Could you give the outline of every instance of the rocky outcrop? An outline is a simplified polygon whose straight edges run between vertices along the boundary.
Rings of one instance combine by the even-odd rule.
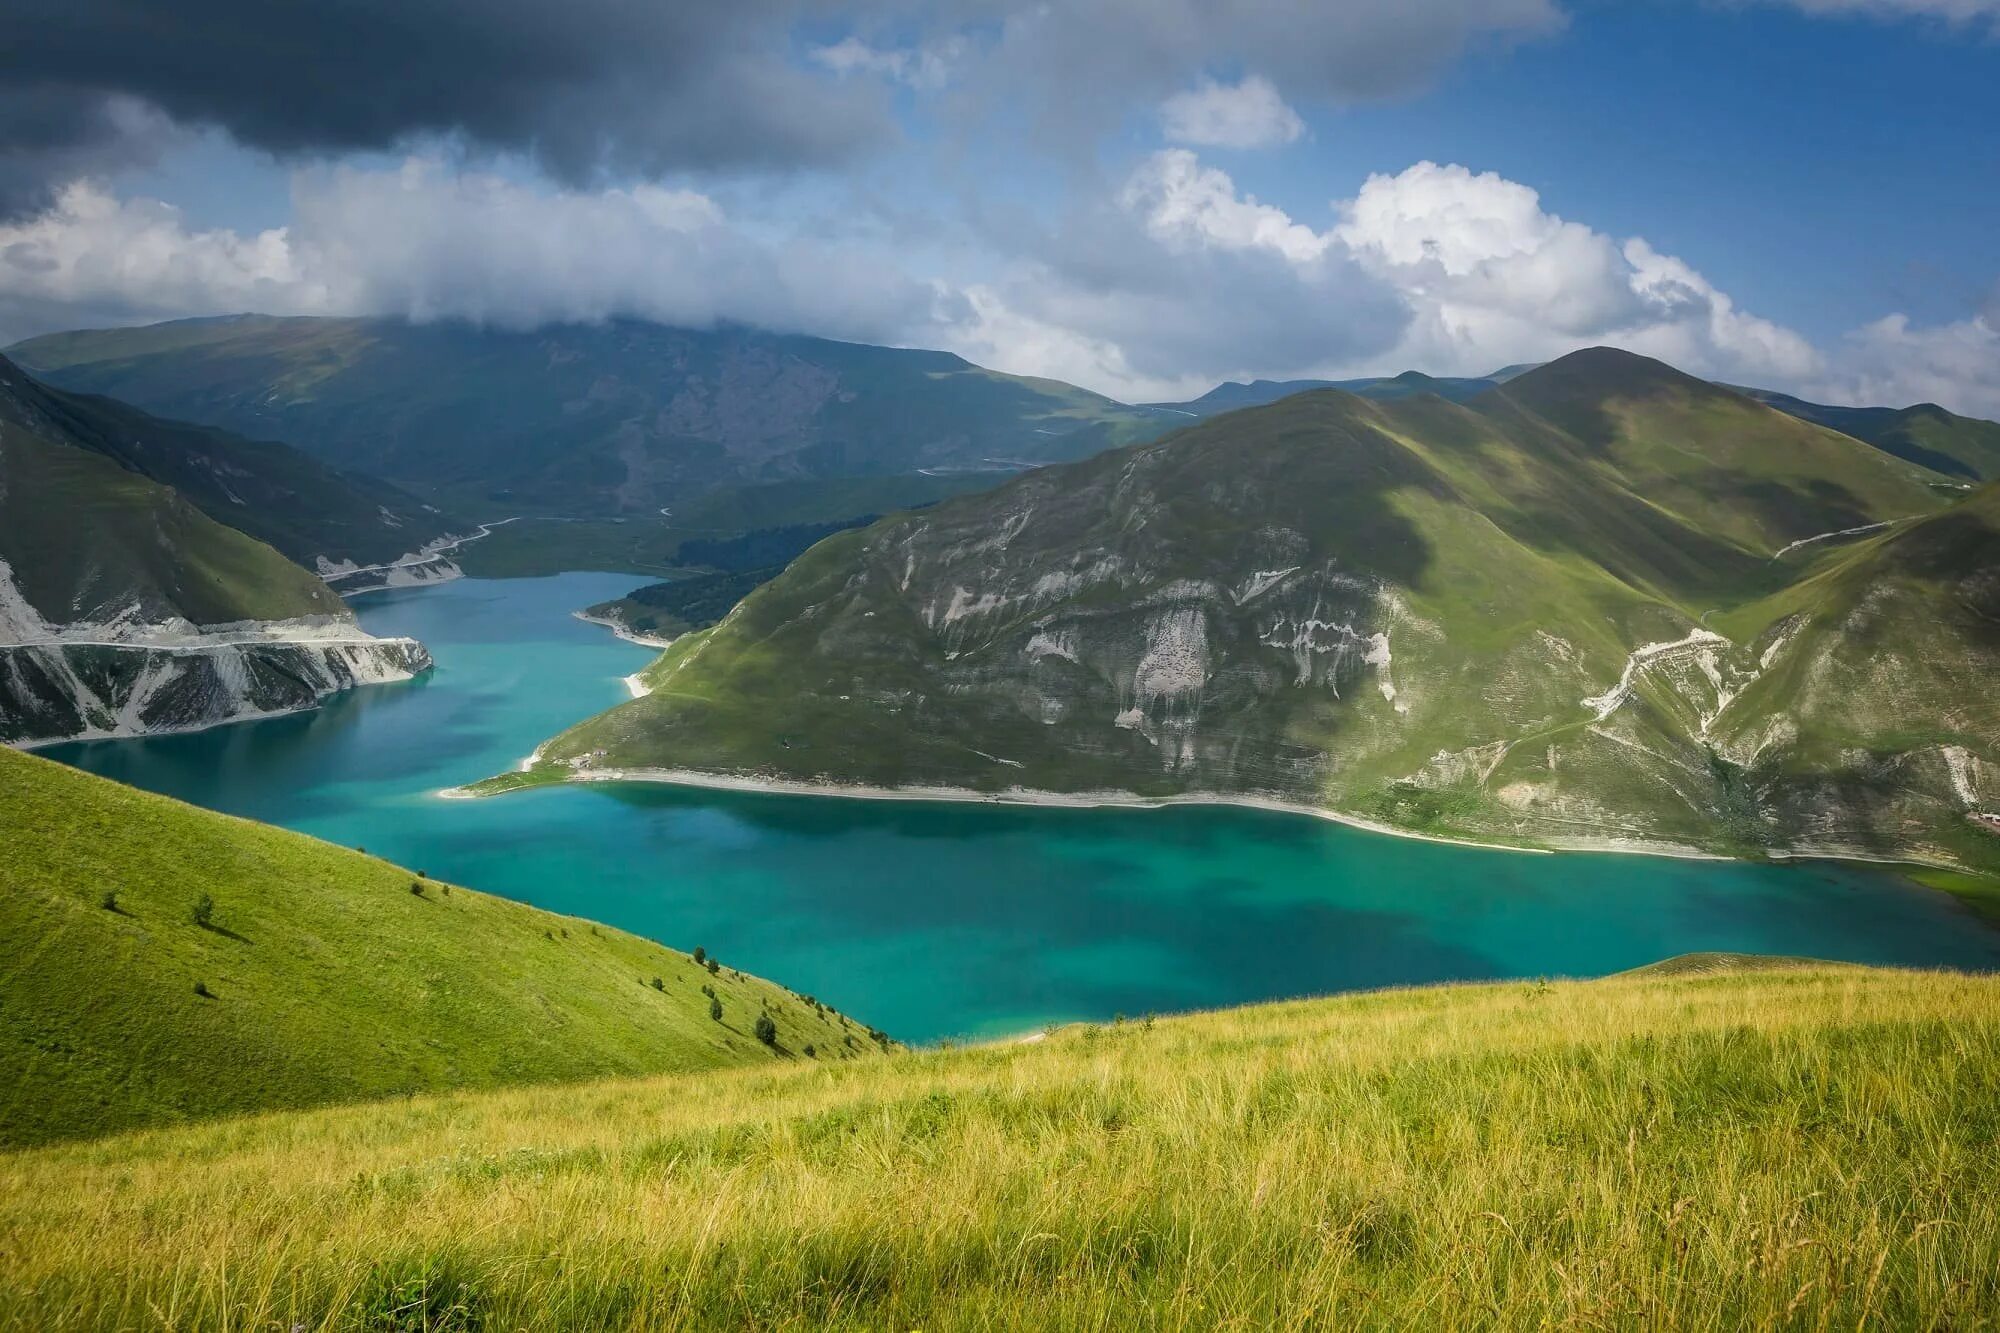
[[[410,679],[434,665],[426,649],[414,639],[369,637],[347,619],[329,616],[277,622],[251,622],[203,628],[180,621],[146,624],[123,620],[101,625],[48,626],[24,619],[18,597],[0,624],[8,632],[0,645],[0,743],[24,747],[67,741],[197,730],[225,723],[312,709],[330,695],[353,687]]]

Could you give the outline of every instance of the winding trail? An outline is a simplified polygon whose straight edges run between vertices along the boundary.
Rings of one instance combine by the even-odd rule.
[[[518,521],[521,516],[516,515],[489,523],[482,523],[477,532],[447,539],[391,562],[353,568],[322,575],[322,581],[331,586],[341,581],[363,574],[380,573],[429,564],[470,543],[484,538],[499,526]],[[371,588],[362,591],[375,591],[379,589]]]

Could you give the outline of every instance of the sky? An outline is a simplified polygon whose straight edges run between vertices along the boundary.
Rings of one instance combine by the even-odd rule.
[[[509,328],[626,317],[705,327],[720,323],[957,352],[985,366],[1064,379],[1127,400],[1185,399],[1228,379],[1477,373],[1603,343],[1661,357],[1693,373],[1843,403],[1935,403],[2000,418],[2000,0],[916,0],[336,0],[308,7],[257,0],[10,0],[10,39],[0,46],[0,343],[61,329],[246,311],[462,319]]]

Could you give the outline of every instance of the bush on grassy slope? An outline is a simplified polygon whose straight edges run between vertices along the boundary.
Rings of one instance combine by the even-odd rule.
[[[194,1117],[465,1086],[480,1087],[762,1062],[838,1033],[838,1025],[768,981],[732,975],[706,979],[685,955],[633,936],[470,891],[412,894],[410,873],[382,860],[293,833],[193,808],[0,747],[0,1147],[94,1134]],[[781,1037],[774,1047],[739,1025],[709,1023],[701,984],[719,990],[740,1015],[768,1001]]]

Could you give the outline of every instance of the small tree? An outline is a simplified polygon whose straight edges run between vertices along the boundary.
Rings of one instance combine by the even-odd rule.
[[[106,890],[102,896],[100,904],[103,909],[117,914],[121,911],[115,890]]]
[[[215,904],[211,895],[204,893],[196,901],[191,910],[191,919],[194,924],[203,929],[208,929],[212,927],[214,908]]]
[[[424,896],[424,888],[421,882],[414,881],[409,885],[409,890],[411,894],[420,898]]]
[[[703,964],[706,958],[706,952],[704,947],[697,946],[692,956],[697,965]]]
[[[712,996],[709,1008],[709,1015],[715,1022],[721,1022],[723,1017],[723,1006],[719,997]]]
[[[711,976],[718,974],[720,970],[720,965],[714,958],[710,957],[706,963],[707,970]]]
[[[652,978],[651,985],[657,991],[664,993],[666,985],[662,977],[656,975]]]
[[[769,1013],[760,1013],[753,1027],[754,1034],[759,1041],[768,1046],[775,1046],[777,1037],[777,1031],[775,1023]]]
[[[214,998],[213,994],[203,981],[197,981],[194,985],[193,991],[198,997],[207,998]]]
[[[816,1049],[814,1045],[810,1043],[804,1046],[803,1051],[804,1055],[808,1058],[816,1058]]]

